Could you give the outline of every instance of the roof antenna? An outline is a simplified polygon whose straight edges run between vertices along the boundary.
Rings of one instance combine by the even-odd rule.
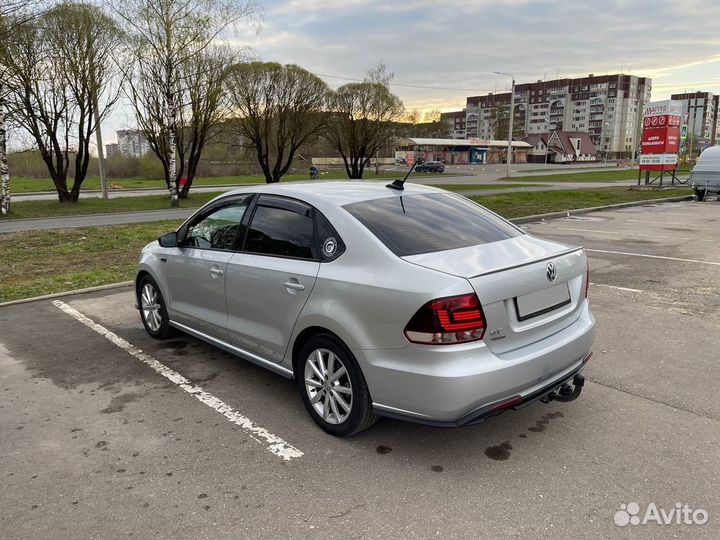
[[[400,191],[404,190],[404,184],[407,179],[414,169],[417,164],[417,161],[415,161],[410,169],[402,180],[396,179],[391,183],[386,185],[386,187]]]

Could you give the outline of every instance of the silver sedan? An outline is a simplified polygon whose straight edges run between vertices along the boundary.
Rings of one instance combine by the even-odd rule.
[[[334,435],[349,436],[371,426],[380,415],[440,426],[457,426],[478,423],[505,410],[519,408],[535,401],[569,401],[579,396],[584,380],[580,373],[591,355],[595,322],[587,301],[588,267],[584,250],[533,237],[502,218],[466,198],[434,188],[401,183],[390,186],[373,182],[323,182],[249,187],[224,194],[197,211],[182,226],[143,248],[136,280],[137,302],[145,329],[155,338],[164,338],[180,330],[284,376],[295,379],[307,411],[321,428]]]

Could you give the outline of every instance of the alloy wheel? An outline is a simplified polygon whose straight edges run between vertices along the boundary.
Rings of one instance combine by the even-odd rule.
[[[150,283],[146,283],[142,288],[141,297],[141,308],[145,322],[152,332],[159,332],[162,322],[161,306],[159,302],[158,294],[154,286]]]
[[[352,387],[347,370],[341,359],[328,349],[321,348],[315,350],[309,355],[305,364],[304,374],[305,388],[312,407],[323,420],[331,424],[342,424],[348,417],[352,409],[352,402],[353,398]]]

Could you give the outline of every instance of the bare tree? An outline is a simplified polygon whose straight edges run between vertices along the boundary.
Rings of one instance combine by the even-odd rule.
[[[238,59],[239,53],[227,46],[213,45],[193,57],[181,67],[182,80],[186,81],[184,91],[181,95],[181,107],[178,116],[179,123],[176,142],[179,166],[176,175],[178,179],[182,177],[184,170],[186,180],[178,196],[186,199],[196,174],[203,150],[208,142],[218,135],[220,125],[227,116],[229,102],[225,87],[233,66]]]
[[[113,21],[95,5],[69,2],[54,7],[35,20],[18,25],[7,39],[7,53],[5,57],[11,114],[14,121],[31,135],[54,183],[60,202],[77,202],[89,165],[91,136],[97,127],[93,115],[94,102],[107,88],[112,78],[110,56],[119,41],[119,32]],[[117,92],[105,100],[100,118],[104,117],[117,98]],[[68,169],[74,153],[75,169],[72,188],[68,188]]]
[[[38,7],[38,3],[34,0],[4,0],[0,5],[0,214],[5,215],[9,214],[11,201],[10,188],[10,180],[7,153],[7,78],[6,56],[9,52],[7,46],[7,40],[17,26],[28,22],[38,15],[38,10],[28,11],[29,7]]]
[[[401,100],[390,91],[389,86],[392,76],[387,71],[383,63],[369,71],[365,83],[350,83],[340,87],[330,95],[330,119],[328,129],[325,136],[328,142],[342,157],[349,178],[360,179],[371,159],[392,137],[392,122],[400,118],[404,109]]]
[[[278,182],[288,171],[298,150],[315,138],[327,119],[324,109],[329,88],[320,78],[295,65],[283,65],[276,63],[252,62],[238,65],[234,68],[228,83],[231,106],[237,115],[232,124],[232,129],[239,137],[245,147],[251,149],[255,155],[268,183]]]
[[[179,172],[176,152],[178,145],[178,132],[181,128],[185,109],[190,103],[183,100],[192,94],[188,65],[197,64],[197,59],[205,53],[219,34],[242,19],[253,16],[256,12],[253,0],[127,0],[112,7],[122,21],[129,37],[126,79],[128,96],[134,108],[137,122],[147,138],[151,148],[162,164],[172,206],[179,206],[178,182],[182,174],[182,162]],[[204,96],[195,103],[209,105],[213,100]],[[200,144],[198,158],[203,148]]]

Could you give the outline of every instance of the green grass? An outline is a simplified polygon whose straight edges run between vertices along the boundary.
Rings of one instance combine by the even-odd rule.
[[[533,184],[517,184],[514,183],[510,184],[495,185],[489,184],[432,184],[432,187],[440,188],[451,191],[471,191],[494,190],[510,188],[531,187],[537,187]]]
[[[246,176],[202,177],[195,178],[192,186],[236,185],[253,184],[261,184],[266,182],[264,176],[248,175]],[[11,177],[11,191],[15,194],[34,192],[56,191],[51,179],[42,179],[18,177]],[[163,179],[124,178],[110,178],[107,183],[112,192],[114,185],[116,190],[146,188],[167,188]],[[321,172],[319,180],[344,180],[348,178],[343,169]],[[373,169],[365,173],[365,180],[395,178],[402,174],[399,172],[385,172],[375,175]],[[100,190],[100,178],[92,176],[85,179],[82,190]],[[309,173],[300,173],[283,176],[282,181],[309,181]],[[441,176],[440,174],[427,173],[426,177]],[[72,186],[72,179],[68,179],[68,184]]]
[[[470,197],[475,201],[507,218],[512,218],[591,207],[628,202],[672,197],[692,194],[688,188],[681,188],[659,191],[637,191],[624,187],[611,187],[605,188],[564,191],[528,192]]]
[[[610,170],[583,172],[580,171],[567,173],[547,175],[532,175],[518,176],[514,175],[508,179],[507,177],[497,179],[504,181],[510,180],[520,182],[611,182],[618,181],[637,180],[638,176],[638,169],[608,169]],[[682,176],[689,174],[689,170],[678,170],[677,175]]]
[[[56,230],[52,231],[32,231],[4,234],[0,235],[0,274],[3,278],[0,282],[0,302],[110,283],[132,279],[136,271],[139,251],[143,246],[165,232],[171,231],[179,225],[180,221],[166,221],[152,223]]]
[[[67,203],[62,204],[52,200],[26,201],[12,202],[10,214],[0,219],[13,219],[51,217],[105,213],[129,212],[153,210],[165,210],[170,208],[168,195],[150,195],[135,197],[122,197],[105,200],[97,198],[85,198],[73,204]],[[201,206],[222,192],[191,193],[189,198],[180,200],[181,207],[194,208]]]

